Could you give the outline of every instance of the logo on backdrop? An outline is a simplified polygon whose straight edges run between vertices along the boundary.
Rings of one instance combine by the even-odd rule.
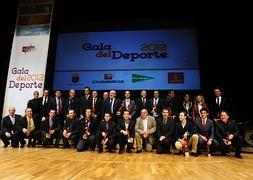
[[[11,78],[8,83],[8,88],[15,88],[20,90],[21,91],[25,88],[33,88],[37,89],[38,88],[42,88],[43,86],[44,79],[44,75],[42,74],[34,74],[30,72],[30,69],[22,67],[22,68],[13,67],[10,73],[11,73]]]
[[[35,50],[35,46],[34,46],[30,44],[30,45],[23,46],[22,48],[22,52],[26,53],[25,54],[29,52],[34,52]]]
[[[147,76],[136,74],[132,74],[132,82],[134,83],[148,80],[153,79],[155,78],[153,77]]]
[[[167,43],[159,42],[152,42],[148,43],[144,43],[140,44],[138,48],[140,50],[137,52],[124,52],[113,48],[113,45],[109,44],[101,43],[98,44],[86,43],[83,44],[82,49],[85,51],[92,51],[97,58],[109,58],[113,60],[117,60],[121,59],[125,60],[129,60],[133,62],[137,60],[144,59],[151,59],[162,60],[167,58],[168,56],[168,45]]]

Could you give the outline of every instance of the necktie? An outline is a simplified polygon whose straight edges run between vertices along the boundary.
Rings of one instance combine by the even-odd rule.
[[[142,102],[144,107],[145,106],[145,102],[146,104],[145,100],[146,102],[145,98],[142,98]]]
[[[167,123],[167,119],[165,119],[163,121],[165,125]]]
[[[96,98],[93,98],[93,103],[92,107],[94,110],[96,102]]]
[[[218,96],[216,101],[217,103],[218,108],[220,104],[219,100],[220,102],[220,98]]]
[[[111,110],[111,114],[113,114],[113,99],[110,100]]]
[[[206,124],[205,119],[202,119],[202,126],[204,130],[206,128]]]
[[[44,99],[43,106],[45,106],[47,102],[47,98],[45,96]]]
[[[58,114],[60,114],[62,110],[62,104],[61,99],[62,98],[58,97]]]
[[[15,118],[13,117],[11,117],[12,124],[14,125],[15,123]]]
[[[106,127],[108,133],[109,127],[108,122],[106,122]]]

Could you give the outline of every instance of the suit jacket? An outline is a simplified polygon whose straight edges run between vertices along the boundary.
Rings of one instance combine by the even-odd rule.
[[[50,109],[53,109],[53,101],[52,97],[48,96],[48,98],[47,103],[43,105],[43,97],[40,97],[38,98],[41,106],[41,113],[40,113],[42,117],[47,117],[49,113]]]
[[[216,133],[216,138],[217,140],[222,141],[227,138],[228,134],[233,134],[235,138],[239,136],[239,131],[237,126],[234,120],[228,120],[227,124],[226,124],[221,120],[217,120],[216,123],[216,129],[215,127]]]
[[[141,98],[139,99],[137,99],[136,102],[136,117],[139,117],[140,115],[140,113],[143,108],[146,108],[148,111],[149,113],[149,115],[152,109],[151,101],[146,98],[146,101],[144,105]]]
[[[117,126],[117,131],[120,132],[122,130],[126,131],[126,129],[129,133],[130,137],[134,137],[135,130],[134,121],[129,121],[129,124],[127,130],[126,128],[124,119],[120,119]]]
[[[154,117],[152,116],[148,116],[148,121],[147,128],[150,132],[152,134],[156,132],[156,121]],[[135,129],[136,133],[143,134],[144,132],[143,120],[139,117],[140,118],[137,118],[135,126]]]
[[[202,119],[200,118],[199,117],[196,121],[196,130],[199,135],[203,135],[204,136],[208,139],[213,139],[214,137],[214,124],[212,120],[208,118],[207,117],[206,124],[206,128],[204,129],[202,125]]]
[[[94,119],[96,118],[92,118],[90,119],[90,123],[88,129],[88,130],[90,133],[90,135],[95,135],[97,132],[99,124],[98,120]],[[85,131],[85,118],[81,119],[79,127],[79,136],[82,137],[84,135]]]
[[[91,108],[93,107],[90,106],[90,102],[92,98],[92,95],[89,95],[87,99],[85,98],[87,97],[83,96],[80,98],[80,109],[81,107],[80,113],[84,115],[85,115],[85,113],[86,109]]]
[[[17,125],[18,125],[21,118],[21,116],[16,114],[15,115],[15,123],[13,124],[9,116],[9,115],[4,117],[2,120],[2,133],[4,134],[5,132],[9,132],[9,134],[12,130],[14,133],[18,131]]]
[[[38,99],[32,99],[28,101],[27,108],[31,108],[33,112],[33,114],[39,114],[40,116],[41,112],[41,99],[37,98]]]
[[[167,138],[172,138],[174,135],[175,126],[174,121],[172,118],[168,118],[166,124],[164,124],[163,119],[163,117],[161,117],[157,119],[157,127],[156,132],[159,139],[161,136],[165,136]]]
[[[43,136],[46,136],[47,133],[49,133],[49,127],[50,129],[49,124],[49,118],[49,117],[45,119],[47,120],[42,121],[41,126],[41,132]],[[61,125],[59,121],[57,120],[59,119],[54,118],[53,120],[53,124],[51,130],[54,130],[56,135],[58,132],[59,134],[61,127]]]
[[[228,111],[229,111],[229,104],[227,99],[222,97],[221,96],[221,101],[219,106],[216,102],[216,98],[212,99],[211,104],[210,111],[211,109],[211,114],[210,114],[212,118],[218,119],[219,118],[218,113],[223,110]]]
[[[102,114],[102,109],[103,103],[101,99],[97,98],[94,109],[95,110],[94,113],[98,116],[96,117],[101,118]],[[93,98],[91,97],[88,103],[88,107],[92,110]],[[85,116],[85,113],[84,114]]]
[[[182,139],[184,134],[186,133],[184,132],[188,132],[189,133],[189,137],[190,137],[194,134],[196,133],[195,127],[193,123],[187,120],[186,124],[184,128],[183,127],[181,123],[182,122],[177,122],[175,128],[175,136],[176,140],[181,139]]]
[[[65,98],[64,109],[65,115],[67,115],[69,110],[75,110],[76,115],[79,117],[80,111],[80,103],[79,99],[75,97],[76,98],[71,99],[67,98],[66,100]]]
[[[156,106],[156,111],[159,117],[160,117],[162,113],[162,109],[165,107],[165,103],[164,99],[161,99],[160,96],[158,102]],[[149,100],[151,105],[151,111],[152,111],[154,104],[154,98],[153,98]]]
[[[114,118],[116,117],[116,113],[119,109],[120,111],[121,106],[123,108],[121,105],[121,100],[119,99],[115,99],[114,102],[113,108],[113,112],[112,117]],[[110,113],[111,115],[111,108],[110,99],[109,99],[105,101],[104,100],[103,114],[104,116],[104,113]]]
[[[100,135],[103,133],[101,132],[106,132],[107,134],[108,139],[115,139],[116,137],[116,127],[115,123],[111,120],[108,121],[108,125],[109,129],[107,131],[106,125],[106,121],[104,120],[102,121],[101,121],[98,129],[97,134]]]
[[[130,113],[132,117],[134,117],[136,113],[136,108],[135,101],[134,100],[130,100],[130,104],[129,105],[128,110]],[[121,113],[123,113],[123,111],[127,110],[126,103],[125,99],[124,99],[121,104],[123,105],[123,108],[121,109]]]
[[[174,97],[170,99],[167,98],[165,101],[165,107],[170,108],[172,112],[171,111],[172,114],[170,115],[177,115],[179,110],[179,107],[178,100]]]
[[[52,100],[52,107],[56,112],[57,114],[57,97],[53,97]],[[65,114],[64,109],[66,101],[63,97],[60,97],[62,104],[62,111],[63,112],[59,113],[64,115]]]
[[[63,128],[63,130],[67,130],[67,131],[71,132],[71,135],[79,135],[79,130],[80,120],[77,118],[75,118],[72,120],[68,118],[67,117],[65,124]]]
[[[21,133],[23,129],[23,128],[27,128],[27,120],[26,116],[23,117],[21,117],[19,122],[18,120],[17,128]],[[35,119],[37,118],[33,115],[32,117],[34,122],[35,130],[40,130],[40,128],[38,128],[40,124],[40,122],[38,122],[38,119]]]

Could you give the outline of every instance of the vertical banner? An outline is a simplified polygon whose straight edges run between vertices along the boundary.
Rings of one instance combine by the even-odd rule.
[[[49,44],[51,23],[53,6],[54,0],[20,0],[19,9],[17,19],[17,21],[12,47],[7,80],[5,94],[3,113],[4,117],[8,111],[8,107],[13,106],[16,108],[16,113],[23,114],[26,107],[29,99],[32,99],[34,91],[38,91],[41,95],[43,92],[45,77]]]

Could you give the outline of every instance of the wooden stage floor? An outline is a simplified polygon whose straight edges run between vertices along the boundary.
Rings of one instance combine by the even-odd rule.
[[[0,179],[20,179],[24,180],[31,179],[55,179],[102,179],[106,180],[111,179],[141,179],[145,180],[152,179],[180,179],[184,180],[201,179],[208,179],[229,180],[236,179],[240,180],[247,179],[253,179],[253,154],[242,154],[243,159],[237,159],[233,157],[233,153],[225,157],[217,156],[207,157],[204,155],[197,157],[192,157],[186,158],[179,155],[169,154],[157,155],[155,152],[151,153],[144,152],[140,154],[133,153],[129,154],[125,153],[121,155],[114,153],[106,153],[98,154],[97,151],[93,152],[88,151],[84,152],[77,152],[73,149],[62,149],[35,147],[37,148],[17,148],[15,149],[10,147],[6,148],[0,147]]]

